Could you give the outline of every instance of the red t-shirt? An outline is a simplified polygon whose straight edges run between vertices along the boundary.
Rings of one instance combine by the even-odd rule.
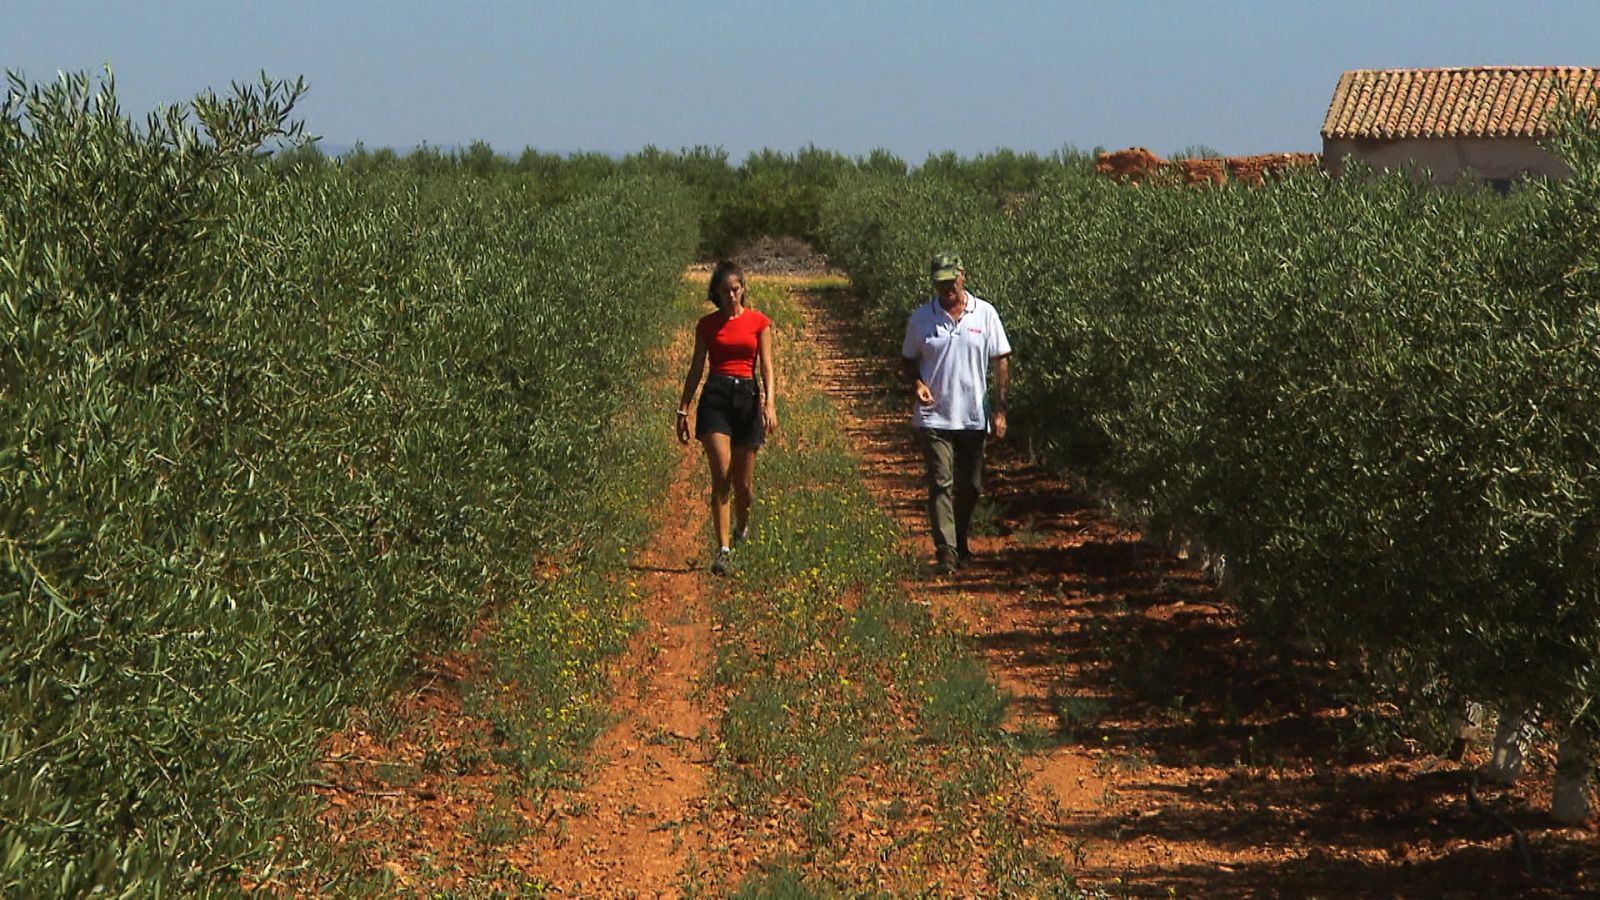
[[[697,333],[708,352],[712,373],[745,378],[755,378],[755,363],[758,351],[758,334],[771,325],[771,320],[759,311],[746,308],[743,313],[731,319],[721,310],[708,314],[697,322]]]

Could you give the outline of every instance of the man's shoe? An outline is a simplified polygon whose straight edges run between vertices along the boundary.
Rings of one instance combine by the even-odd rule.
[[[940,548],[937,553],[937,559],[935,567],[935,574],[941,576],[953,574],[959,566],[958,557],[955,550],[948,548]]]
[[[975,558],[971,548],[963,544],[958,546],[956,550],[958,566],[965,567],[971,564]]]
[[[730,552],[729,548],[721,548],[717,553],[710,566],[711,573],[720,576],[729,574],[731,567],[729,558]]]
[[[750,537],[750,527],[747,523],[744,527],[735,530],[732,536],[731,545],[736,548],[743,543],[747,543]]]

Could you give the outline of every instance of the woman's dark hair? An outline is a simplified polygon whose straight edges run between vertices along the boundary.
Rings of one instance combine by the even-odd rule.
[[[717,289],[727,276],[737,277],[741,285],[746,285],[744,270],[737,264],[730,260],[725,259],[719,261],[715,267],[710,278],[707,293],[707,299],[714,305],[718,305]]]

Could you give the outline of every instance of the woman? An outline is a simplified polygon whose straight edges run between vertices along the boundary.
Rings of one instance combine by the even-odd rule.
[[[745,305],[746,285],[743,269],[728,260],[718,262],[708,285],[708,300],[719,308],[698,320],[693,356],[678,408],[676,427],[678,439],[686,445],[690,438],[689,408],[709,356],[710,368],[695,417],[694,435],[703,445],[711,475],[712,488],[710,504],[718,549],[710,568],[717,575],[728,573],[731,546],[748,537],[756,454],[767,432],[778,429],[771,345],[771,320],[762,313]]]

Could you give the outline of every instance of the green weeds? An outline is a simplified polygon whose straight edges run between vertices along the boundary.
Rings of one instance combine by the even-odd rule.
[[[825,900],[839,895],[825,886],[807,878],[803,872],[789,866],[780,866],[754,876],[731,895],[736,900]]]
[[[1053,704],[1058,730],[1067,738],[1077,738],[1088,728],[1098,723],[1108,710],[1108,703],[1104,698],[1074,694],[1067,694],[1055,698]]]
[[[1006,700],[989,680],[984,665],[973,657],[959,657],[944,664],[929,685],[922,717],[927,738],[941,743],[976,742],[997,737],[1006,706]]]

